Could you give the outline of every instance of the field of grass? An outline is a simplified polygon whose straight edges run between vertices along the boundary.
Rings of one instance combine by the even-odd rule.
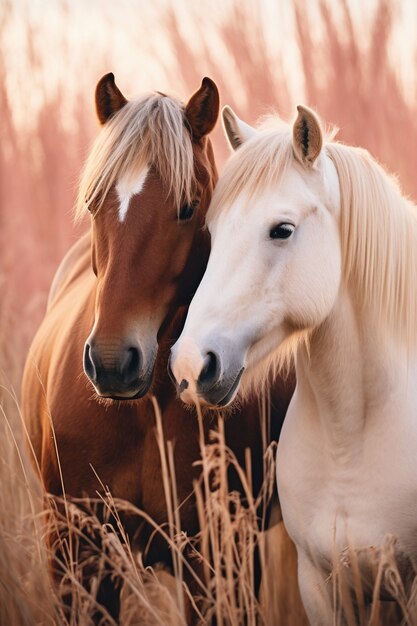
[[[326,122],[340,127],[339,139],[368,148],[389,170],[397,174],[405,191],[417,200],[417,95],[416,91],[417,37],[410,41],[404,55],[395,54],[407,16],[401,2],[378,0],[363,19],[347,0],[336,3],[320,0],[308,4],[295,0],[285,3],[281,25],[278,14],[267,15],[258,3],[230,1],[223,11],[214,3],[180,3],[181,7],[159,0],[151,12],[137,9],[138,27],[126,18],[123,29],[129,49],[125,64],[113,51],[118,42],[113,33],[120,31],[120,15],[108,7],[96,16],[104,38],[93,55],[86,24],[94,17],[86,11],[76,54],[85,60],[79,67],[69,32],[81,5],[58,0],[50,11],[61,17],[47,29],[47,20],[22,1],[3,0],[0,14],[0,414],[0,624],[89,624],[95,608],[94,591],[88,594],[81,585],[82,560],[92,554],[68,558],[64,583],[73,600],[73,613],[65,616],[58,589],[50,582],[46,536],[51,504],[42,489],[28,453],[19,408],[20,379],[29,343],[43,314],[49,285],[58,262],[84,226],[74,229],[71,213],[79,169],[95,129],[91,98],[96,80],[106,71],[114,70],[123,91],[137,93],[150,88],[172,91],[186,98],[199,86],[202,76],[209,75],[218,83],[223,103],[231,104],[242,119],[252,122],[272,107],[285,117],[292,117],[296,104],[303,102],[314,107]],[[304,619],[295,584],[294,551],[281,524],[267,535],[258,533],[253,506],[230,513],[224,450],[220,439],[202,449],[202,475],[216,474],[218,487],[204,500],[201,491],[199,501],[202,534],[200,558],[206,563],[206,577],[200,584],[204,617],[216,614],[218,624],[302,625]],[[124,580],[122,624],[185,624],[187,595],[179,575],[175,581],[164,571],[145,569],[127,541],[93,516],[65,501],[62,528],[69,526],[72,544],[77,545],[79,529],[100,533],[107,552],[95,556],[103,562],[103,572],[111,569]],[[414,589],[406,594],[396,573],[390,542],[377,555],[376,567],[391,580],[409,625],[417,623]],[[251,591],[251,555],[257,542],[261,547],[267,573],[259,604]],[[172,545],[178,573],[185,567],[182,556],[186,543],[175,518],[175,502],[171,500],[172,520],[165,532]],[[343,562],[335,565],[334,592],[349,624],[355,623],[343,581]],[[173,497],[169,448],[161,447],[161,455],[167,455],[164,478],[167,498]],[[220,170],[228,152],[219,128],[215,133],[215,148]],[[155,40],[145,41],[140,32],[156,30],[167,43],[167,51]],[[363,617],[363,623],[380,624],[379,603],[375,602],[373,612]],[[127,503],[117,503],[109,493],[105,505],[115,516]],[[163,438],[163,420],[156,409],[157,436]],[[11,42],[14,34],[19,33],[19,55]],[[140,73],[134,59],[148,69]],[[276,19],[277,43],[271,34]],[[238,602],[233,591],[238,580]],[[62,60],[56,68],[50,58]],[[335,614],[335,623],[341,623],[341,614]],[[235,545],[236,534],[245,540]],[[93,10],[99,11],[99,3],[92,3]],[[63,37],[51,37],[56,30]],[[217,558],[208,559],[210,550]]]

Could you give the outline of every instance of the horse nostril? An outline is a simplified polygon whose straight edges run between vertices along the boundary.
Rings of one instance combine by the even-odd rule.
[[[86,342],[84,350],[84,369],[89,379],[93,382],[97,382],[97,371],[91,355],[91,349],[90,345]]]
[[[204,366],[201,372],[199,377],[198,382],[201,385],[207,386],[215,383],[218,379],[220,375],[220,360],[218,356],[213,352],[208,352],[205,359]]]
[[[130,383],[139,377],[140,361],[140,353],[138,347],[129,347],[125,352],[121,360],[120,368],[120,372],[126,384]]]

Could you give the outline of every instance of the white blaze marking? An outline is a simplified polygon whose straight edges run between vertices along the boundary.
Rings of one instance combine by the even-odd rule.
[[[132,179],[126,180],[122,180],[117,183],[116,188],[119,198],[119,208],[118,213],[120,222],[124,222],[132,196],[140,194],[143,188],[149,169],[147,165],[142,171],[137,179],[132,181]]]

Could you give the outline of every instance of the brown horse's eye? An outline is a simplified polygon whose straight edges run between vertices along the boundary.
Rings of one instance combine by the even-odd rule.
[[[183,205],[180,210],[178,216],[180,221],[187,221],[191,220],[198,205],[198,201],[194,201],[190,203],[188,203]]]

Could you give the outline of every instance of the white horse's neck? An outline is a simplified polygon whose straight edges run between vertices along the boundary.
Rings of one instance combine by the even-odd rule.
[[[399,348],[375,317],[355,310],[354,303],[347,290],[341,290],[337,303],[327,320],[313,333],[309,352],[303,347],[297,356],[297,387],[281,432],[277,457],[277,484],[285,525],[298,550],[300,581],[311,624],[331,624],[328,599],[332,587],[323,584],[332,568],[332,561],[349,546],[362,550],[361,566],[372,590],[373,579],[366,564],[366,550],[372,546],[382,546],[388,534],[397,537],[400,554],[404,552],[417,563],[416,533],[417,499],[417,414],[416,361],[407,361],[407,351]]]
[[[409,403],[410,395],[407,391],[409,375],[414,368],[407,365],[406,351],[398,348],[393,338],[382,330],[375,316],[357,313],[347,290],[342,288],[337,302],[330,316],[312,335],[309,353],[304,349],[300,353],[297,364],[298,389],[307,407],[306,413],[307,419],[316,419],[322,433],[329,438],[335,455],[350,456],[361,443],[363,431],[372,431],[373,419],[377,428],[382,426],[384,418],[396,420]]]

